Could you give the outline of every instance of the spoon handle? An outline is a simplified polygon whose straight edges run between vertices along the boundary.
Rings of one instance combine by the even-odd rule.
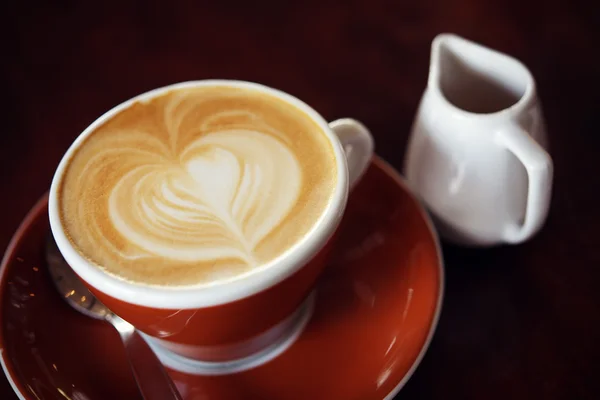
[[[125,348],[127,356],[138,386],[145,400],[180,400],[182,399],[176,387],[163,366],[147,343],[132,325],[113,314],[107,318],[119,332]]]

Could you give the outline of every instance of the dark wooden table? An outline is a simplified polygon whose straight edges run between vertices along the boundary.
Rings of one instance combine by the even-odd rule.
[[[177,2],[124,2],[60,0],[11,2],[0,5],[1,81],[0,180],[0,249],[5,247],[24,214],[47,189],[58,161],[73,139],[102,112],[140,92],[178,81],[208,78],[234,78],[260,82],[290,92],[306,101],[329,119],[351,115],[369,125],[376,139],[378,153],[400,169],[410,125],[427,78],[430,42],[438,32],[454,32],[516,56],[529,66],[537,80],[546,115],[555,167],[555,190],[549,219],[542,233],[522,246],[479,250],[444,247],[447,264],[446,297],[439,327],[425,359],[398,399],[600,399],[600,379],[597,374],[600,357],[600,169],[600,8],[595,1],[441,0],[271,1]],[[5,378],[0,376],[0,399],[15,399]]]

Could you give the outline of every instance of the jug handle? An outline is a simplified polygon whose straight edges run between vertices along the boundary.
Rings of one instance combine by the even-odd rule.
[[[524,129],[516,124],[499,132],[496,137],[497,142],[515,155],[525,167],[528,177],[528,188],[525,215],[522,225],[513,224],[506,227],[504,233],[504,239],[510,243],[519,243],[525,241],[539,230],[545,221],[549,207],[552,187],[553,171],[553,164],[550,156],[543,147],[536,142]]]

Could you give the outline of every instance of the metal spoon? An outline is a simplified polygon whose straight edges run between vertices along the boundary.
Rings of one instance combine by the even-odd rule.
[[[119,333],[124,345],[128,359],[138,386],[145,400],[165,400],[174,399],[181,400],[181,396],[159,360],[145,341],[132,325],[113,313],[94,296],[81,281],[63,258],[52,236],[49,235],[46,247],[46,256],[51,277],[59,293],[68,304],[78,311],[90,317],[106,321],[113,325]]]

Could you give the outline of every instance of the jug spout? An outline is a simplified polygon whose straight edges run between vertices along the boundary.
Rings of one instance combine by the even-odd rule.
[[[486,114],[499,112],[508,109],[523,106],[534,96],[535,84],[532,76],[528,69],[520,62],[514,58],[453,34],[440,34],[434,40],[432,44],[428,87],[445,100],[450,106],[469,113]]]

